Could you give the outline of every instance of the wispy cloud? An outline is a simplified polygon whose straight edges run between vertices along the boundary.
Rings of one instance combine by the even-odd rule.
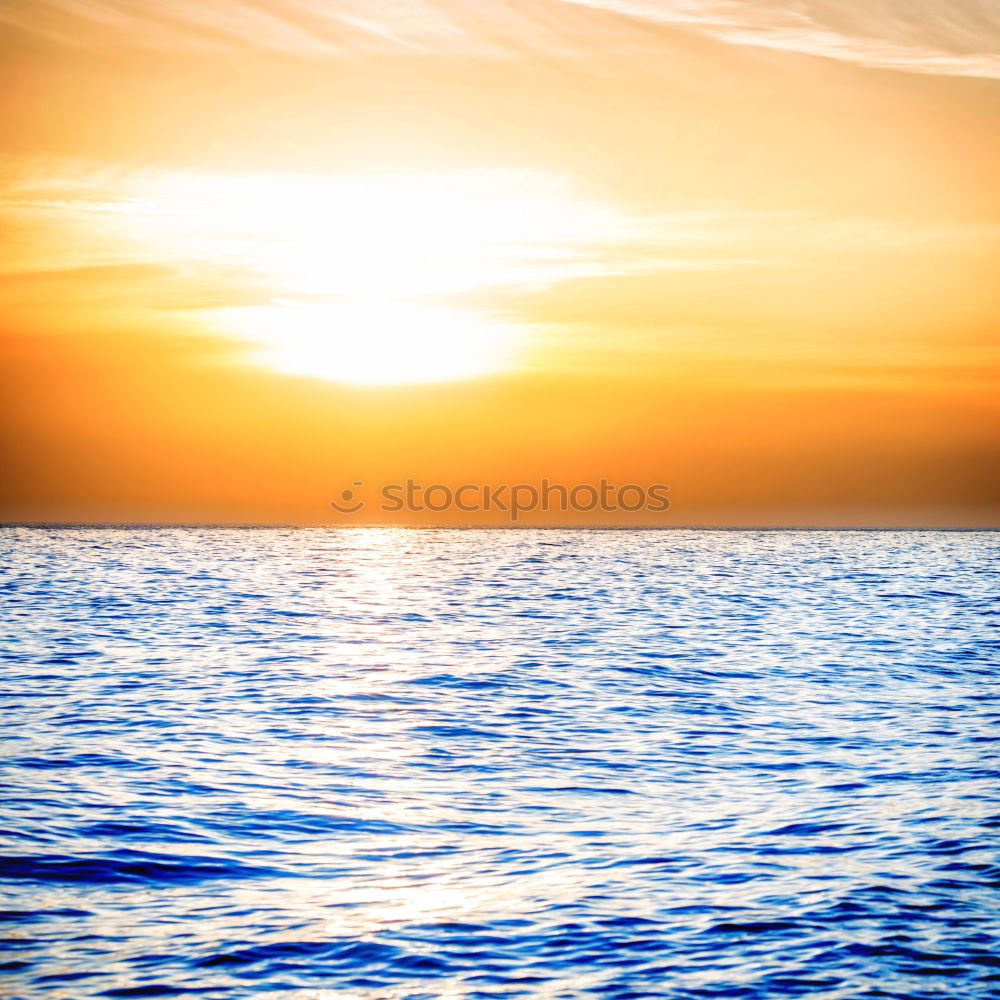
[[[641,38],[643,32],[597,8],[569,8],[560,0],[335,0],[219,0],[209,3],[199,0],[80,0],[15,0],[0,7],[0,21],[56,41],[81,47],[110,40],[142,47],[224,49],[243,46],[302,55],[352,54],[376,51],[400,51],[495,57],[513,55],[528,50],[579,52],[596,34],[608,42],[606,30],[610,20],[623,34]]]
[[[1000,78],[1000,6],[988,0],[760,0],[564,0],[571,4],[614,11],[648,22],[674,25],[693,29],[726,42],[764,47],[843,60],[867,66],[925,73]]]
[[[998,225],[889,220],[796,211],[748,211],[715,205],[657,214],[581,193],[566,177],[540,171],[495,169],[412,175],[234,174],[99,168],[71,162],[36,166],[17,176],[9,169],[0,201],[0,223],[11,236],[0,258],[0,274],[44,275],[59,272],[71,278],[188,277],[245,293],[319,298],[361,294],[428,296],[544,288],[573,279],[782,265],[839,254],[944,252],[995,245],[1000,238]]]
[[[662,270],[716,269],[743,263],[722,250],[735,229],[746,229],[748,217],[711,209],[657,215],[632,212],[615,202],[584,196],[564,177],[540,171],[501,169],[469,170],[417,175],[215,174],[144,169],[111,171],[70,163],[60,175],[51,165],[8,182],[0,204],[0,219],[15,237],[0,258],[0,269],[34,272],[164,262],[187,268],[200,261],[214,272],[281,294],[337,296],[372,292],[430,295],[494,288],[544,287],[567,279]]]
[[[114,43],[163,48],[223,49],[244,46],[304,55],[347,54],[386,50],[501,57],[531,51],[571,53],[664,47],[665,41],[649,35],[649,28],[662,25],[691,30],[726,42],[832,58],[866,66],[933,74],[1000,78],[1000,8],[990,0],[732,0],[378,0],[220,0],[210,3],[197,0],[12,0],[0,7],[0,22],[70,45]]]

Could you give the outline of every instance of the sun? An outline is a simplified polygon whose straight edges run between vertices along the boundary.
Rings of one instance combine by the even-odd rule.
[[[208,270],[212,286],[229,285],[234,301],[205,309],[203,319],[212,329],[247,346],[246,358],[275,372],[369,385],[462,379],[500,372],[515,364],[528,327],[500,309],[475,309],[465,303],[505,289],[536,288],[587,272],[591,266],[580,248],[603,243],[618,221],[606,204],[580,199],[564,178],[535,171],[492,169],[410,175],[386,173],[357,176],[168,174],[142,179],[120,212],[120,219],[145,246]]]
[[[501,371],[510,365],[518,339],[518,328],[480,315],[404,301],[388,301],[373,297],[328,306],[288,301],[277,301],[268,306],[232,310],[227,317],[232,334],[257,346],[249,357],[274,372],[368,385],[384,385],[466,379]]]

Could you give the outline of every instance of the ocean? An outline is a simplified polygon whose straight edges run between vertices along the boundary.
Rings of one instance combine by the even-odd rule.
[[[289,1000],[524,998],[983,998],[1000,996],[1000,686],[997,682],[998,535],[990,532],[302,528],[3,528],[3,721],[0,993],[8,999],[184,996]]]

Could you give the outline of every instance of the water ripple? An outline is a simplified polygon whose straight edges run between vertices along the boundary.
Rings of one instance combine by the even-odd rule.
[[[493,531],[364,529],[6,529],[0,532],[6,614],[2,628],[4,750],[0,812],[0,967],[10,999],[266,995],[273,1000],[402,1000],[516,997],[561,998],[983,998],[999,996],[1000,698],[996,688],[997,535],[986,532]]]

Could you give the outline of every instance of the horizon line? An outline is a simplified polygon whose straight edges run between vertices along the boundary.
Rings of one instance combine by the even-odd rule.
[[[226,529],[252,530],[256,529],[343,530],[369,529],[439,530],[516,530],[657,531],[854,531],[875,532],[879,531],[940,532],[1000,532],[1000,526],[911,525],[771,525],[749,524],[727,525],[697,524],[650,525],[638,524],[521,524],[505,523],[449,524],[428,524],[369,522],[353,524],[339,523],[324,524],[300,522],[172,522],[0,521],[0,528],[67,529]]]

